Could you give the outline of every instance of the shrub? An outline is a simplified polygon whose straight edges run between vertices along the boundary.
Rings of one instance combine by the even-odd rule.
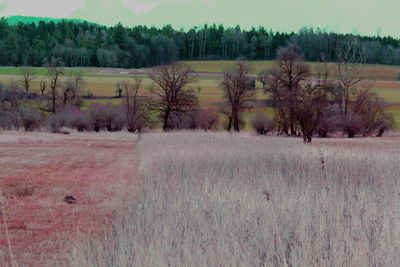
[[[41,114],[37,108],[34,108],[24,107],[21,112],[21,121],[25,131],[32,131],[40,127],[42,121],[42,117]]]
[[[0,111],[0,129],[5,130],[11,130],[13,126],[13,124],[11,118],[11,113],[7,111]]]
[[[205,130],[206,131],[215,128],[218,123],[218,114],[211,109],[201,109],[199,110],[198,110],[196,118],[196,127],[199,129]]]
[[[193,111],[191,112],[183,113],[178,115],[176,114],[172,114],[169,116],[168,123],[168,129],[176,130],[191,129],[195,129],[196,127],[196,121],[197,111]]]
[[[392,114],[384,114],[380,121],[379,122],[376,126],[377,132],[377,137],[382,137],[385,131],[392,129],[394,125],[395,124],[394,119]]]
[[[125,122],[125,116],[123,111],[120,106],[116,106],[110,103],[104,104],[96,103],[89,106],[89,116],[90,122],[94,131],[98,132],[101,130],[105,129],[109,131],[121,131],[124,126]]]
[[[269,132],[274,130],[276,128],[276,124],[275,121],[260,113],[259,113],[255,115],[252,121],[252,126],[255,131],[260,135],[265,135]]]
[[[73,116],[70,110],[66,111],[60,112],[59,113],[53,114],[50,116],[51,130],[53,133],[57,133],[59,132],[61,128],[66,127],[71,128],[72,116]]]
[[[134,112],[132,111],[129,115],[129,119],[126,124],[127,128],[129,132],[133,132],[140,131],[149,124],[149,118],[148,113],[144,104],[140,103],[139,105],[138,103],[138,107]],[[124,107],[124,113],[128,115],[127,109],[128,108]]]
[[[330,133],[334,133],[338,130],[339,122],[340,115],[339,112],[337,105],[330,105],[322,111],[322,115],[319,120],[316,129],[316,133],[320,136],[318,137],[327,138]]]
[[[86,131],[90,129],[90,122],[88,114],[88,112],[83,112],[81,111],[77,113],[76,112],[75,116],[71,122],[71,127],[76,129],[78,132],[82,132]]]
[[[361,117],[353,112],[350,112],[341,120],[340,125],[344,133],[350,138],[354,138],[354,137],[362,132],[365,126],[363,121]]]

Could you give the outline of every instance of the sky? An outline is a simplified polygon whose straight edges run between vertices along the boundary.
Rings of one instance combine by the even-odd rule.
[[[305,26],[319,27],[326,30],[344,33],[356,33],[370,35],[391,35],[400,38],[400,17],[398,13],[400,6],[400,0],[0,0],[0,16],[10,16],[15,15],[63,18],[78,18],[110,26],[120,22],[127,26],[131,26],[140,24],[160,26],[170,24],[177,28],[188,28],[192,26],[199,26],[205,23],[222,23],[230,26],[239,25],[244,28],[249,28],[253,26],[263,26],[269,29],[281,31],[296,31]]]

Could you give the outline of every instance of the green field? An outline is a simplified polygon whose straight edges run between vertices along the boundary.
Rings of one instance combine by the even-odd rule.
[[[195,61],[191,62],[184,62],[191,66],[195,71],[199,72],[200,76],[197,83],[192,85],[193,90],[198,94],[200,105],[206,108],[212,108],[217,109],[220,103],[223,102],[222,92],[220,88],[221,79],[218,75],[234,63],[233,61]],[[103,72],[98,68],[74,68],[73,70],[80,70],[84,73],[85,83],[85,94],[90,91],[93,95],[93,99],[87,99],[85,106],[95,102],[119,104],[121,99],[115,99],[115,85],[118,81],[130,79],[130,76],[125,74],[124,70],[114,70],[107,69]],[[396,128],[400,130],[400,84],[397,80],[399,77],[400,67],[395,66],[371,65],[367,65],[362,68],[365,73],[372,73],[376,81],[374,89],[385,101],[389,103],[388,112],[392,113],[396,122]],[[17,81],[20,79],[18,68],[8,67],[0,68],[0,81],[7,83],[12,80]],[[274,61],[248,61],[254,75],[262,70],[273,66]],[[32,85],[33,91],[39,92],[39,87],[40,81],[47,79],[46,75],[48,71],[44,68],[35,68],[37,75]],[[144,75],[142,75],[144,80],[142,89],[140,95],[147,96],[151,94],[149,89],[152,85],[152,81]],[[261,112],[273,116],[273,112],[271,108],[267,107],[256,107],[254,112]],[[267,96],[259,89],[258,99],[267,99]],[[244,116],[246,121],[250,120],[254,113],[247,112]],[[320,63],[310,63],[313,68]],[[64,73],[68,74],[71,69],[66,69]]]
[[[398,81],[400,77],[400,66],[380,65],[364,65],[362,68],[364,74],[369,76],[376,80],[389,81]],[[233,61],[182,61],[191,66],[195,71],[200,72],[204,72],[217,73],[222,72],[228,68],[233,65]],[[262,70],[273,67],[275,63],[274,61],[245,61],[250,65],[252,74],[259,74]],[[315,68],[322,63],[310,62],[312,72],[315,72]],[[333,69],[336,63],[328,63],[329,68]]]

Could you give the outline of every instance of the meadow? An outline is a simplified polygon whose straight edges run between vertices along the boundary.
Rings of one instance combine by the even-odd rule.
[[[81,236],[93,236],[109,228],[114,213],[134,191],[140,179],[137,173],[136,137],[127,133],[111,133],[58,135],[47,133],[0,132],[0,266],[65,266],[65,253],[71,250],[74,240]],[[65,203],[65,196],[73,196],[76,200],[75,204]]]
[[[318,140],[312,145],[304,145],[301,140],[277,137],[256,137],[249,134],[183,132],[170,134],[156,133],[144,135],[137,148],[141,184],[137,194],[120,209],[114,218],[112,230],[91,238],[85,237],[75,242],[73,252],[67,256],[68,265],[75,266],[398,266],[400,228],[397,222],[400,218],[399,205],[399,158],[394,156],[400,152],[399,140],[389,138],[378,140],[372,139],[345,140],[341,139]]]
[[[400,166],[398,137],[347,139],[315,139],[313,144],[304,144],[301,138],[261,137],[249,132],[234,134],[222,132],[183,132],[136,134],[124,133],[79,133],[73,131],[68,135],[43,133],[4,132],[0,134],[0,204],[1,212],[0,261],[3,266],[399,266],[400,210],[399,178]],[[76,203],[65,203],[65,196],[74,196]]]

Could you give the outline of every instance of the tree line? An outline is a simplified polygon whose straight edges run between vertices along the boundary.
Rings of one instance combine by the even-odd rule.
[[[352,39],[343,44],[336,52],[338,62],[333,66],[326,63],[317,65],[315,71],[311,71],[312,66],[306,62],[298,46],[292,43],[278,49],[275,65],[264,70],[257,76],[261,89],[257,84],[249,66],[245,61],[238,61],[224,72],[219,86],[225,101],[215,110],[201,108],[194,85],[198,80],[198,74],[189,66],[179,61],[154,67],[149,76],[153,83],[150,95],[144,97],[139,93],[143,88],[142,79],[136,76],[118,83],[118,95],[125,98],[121,105],[92,103],[86,110],[82,110],[84,98],[83,93],[85,82],[80,71],[65,72],[60,61],[52,61],[48,68],[48,78],[40,83],[40,95],[30,92],[31,83],[34,78],[34,69],[22,68],[19,82],[13,81],[9,85],[0,84],[0,127],[4,129],[18,129],[22,126],[28,131],[35,129],[45,122],[51,126],[52,131],[57,132],[64,127],[75,128],[79,131],[120,131],[125,128],[132,133],[161,126],[164,131],[187,129],[197,129],[210,130],[220,126],[229,131],[239,132],[244,126],[244,112],[252,110],[257,103],[257,94],[260,89],[268,96],[274,109],[274,117],[270,118],[262,114],[254,114],[251,125],[258,134],[265,135],[270,132],[280,135],[293,136],[302,136],[305,142],[311,142],[313,136],[327,137],[333,134],[342,133],[351,138],[358,136],[381,136],[394,125],[393,117],[385,112],[386,104],[372,89],[374,81],[362,72],[362,64],[366,62],[367,54],[362,45],[357,39]]]
[[[68,67],[110,67],[133,68],[154,66],[180,60],[230,60],[237,59],[260,60],[274,60],[279,47],[292,43],[296,44],[301,50],[306,61],[327,61],[334,62],[339,61],[335,50],[349,39],[357,39],[364,48],[369,51],[366,63],[389,64],[400,64],[400,40],[392,37],[366,36],[333,33],[307,27],[295,33],[274,32],[263,27],[253,28],[246,30],[239,27],[225,27],[221,25],[206,25],[185,30],[175,30],[170,25],[160,28],[143,26],[125,27],[119,24],[112,27],[108,27],[86,22],[77,22],[65,20],[57,23],[41,21],[38,23],[10,25],[4,18],[0,20],[0,65],[7,66],[32,66],[37,67],[49,65],[52,60],[60,60]]]

